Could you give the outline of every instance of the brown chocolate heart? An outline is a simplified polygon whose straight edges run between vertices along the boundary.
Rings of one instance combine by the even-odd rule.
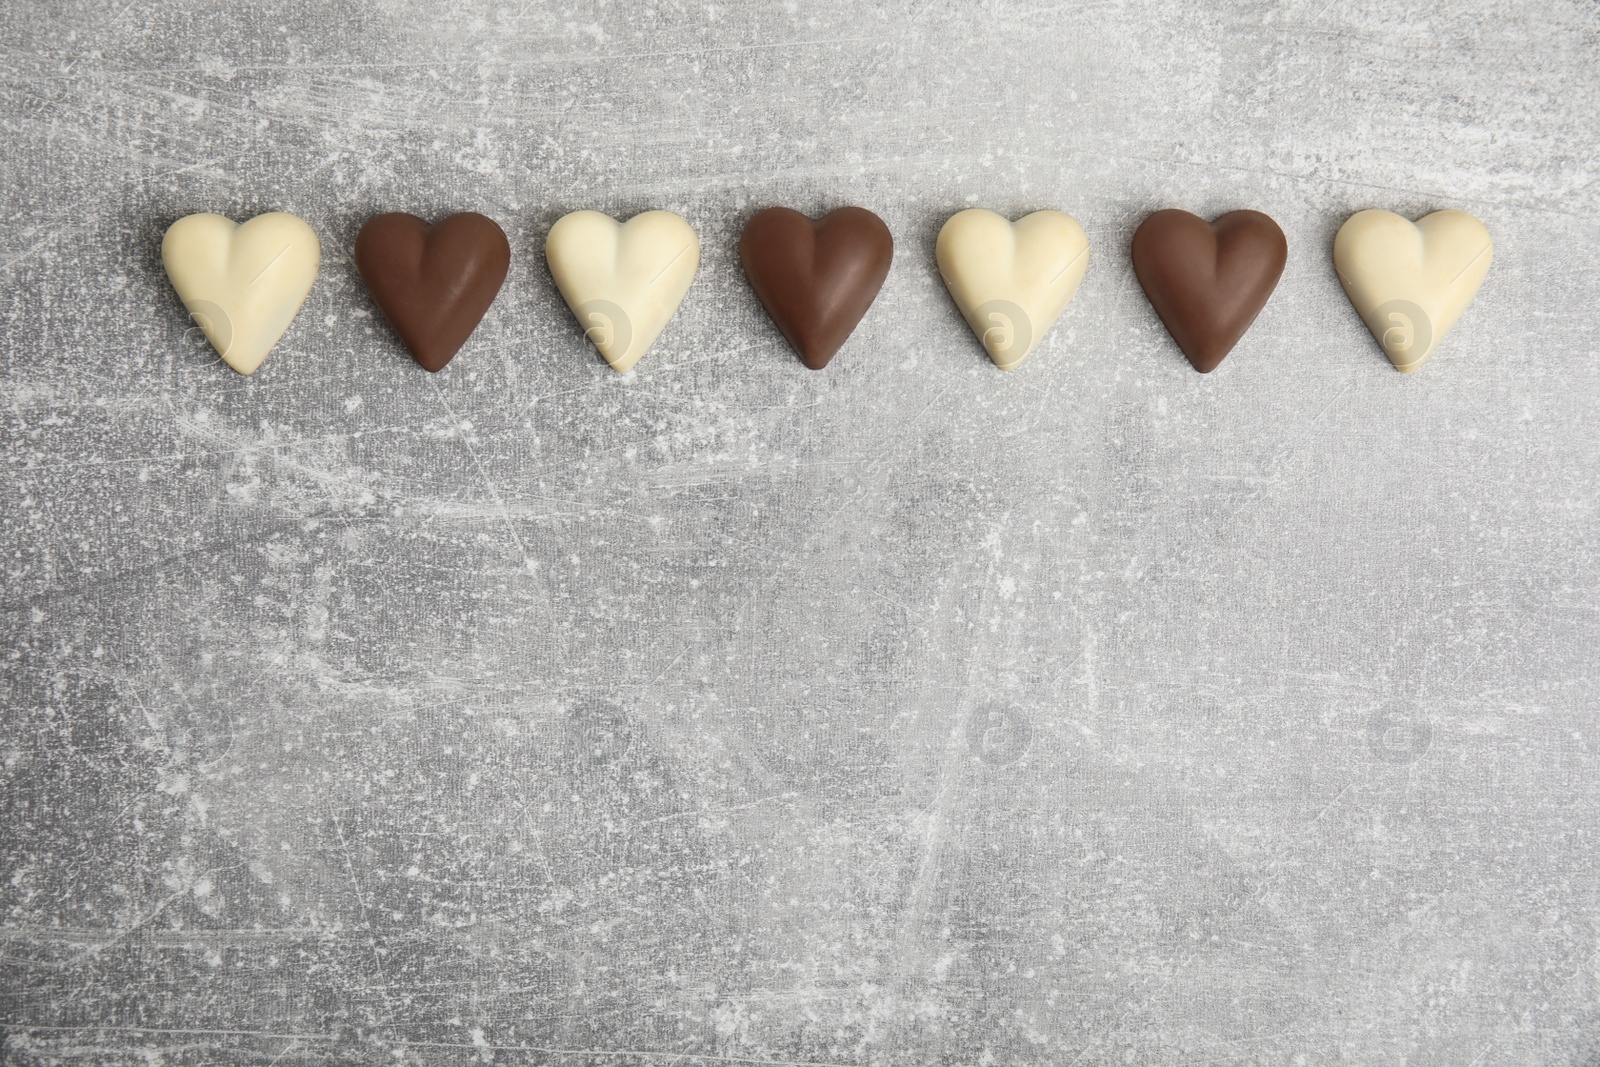
[[[369,220],[358,233],[354,250],[355,263],[369,291],[419,365],[432,373],[441,370],[462,347],[494,300],[506,276],[510,260],[509,242],[498,224],[483,215],[469,212],[452,215],[433,226],[408,213],[386,213]]]
[[[777,207],[760,211],[744,226],[739,252],[749,283],[771,318],[808,368],[819,370],[826,366],[870,307],[888,273],[893,255],[893,240],[885,223],[873,213],[857,206],[840,208],[815,221],[792,209]]]
[[[1170,334],[1198,372],[1207,373],[1215,369],[1247,331],[1274,290],[1286,265],[1287,245],[1283,232],[1269,216],[1253,210],[1230,211],[1211,223],[1183,210],[1165,209],[1147,217],[1133,236],[1132,255],[1134,270],[1151,303]]]

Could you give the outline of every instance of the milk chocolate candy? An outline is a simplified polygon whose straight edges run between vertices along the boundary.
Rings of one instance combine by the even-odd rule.
[[[1185,210],[1167,209],[1152,214],[1138,227],[1132,243],[1133,268],[1151,304],[1174,340],[1198,372],[1207,373],[1215,369],[1248,330],[1276,286],[1286,265],[1287,242],[1277,223],[1261,212],[1246,210],[1230,212],[1209,223]]]
[[[1353,215],[1340,229],[1334,241],[1334,263],[1343,288],[1396,370],[1413,372],[1429,358],[1472,301],[1490,268],[1494,244],[1483,222],[1459,210],[1436,211],[1414,223],[1387,210],[1366,210]]]
[[[320,263],[320,244],[314,231],[302,220],[291,214],[275,212],[257,216],[241,225],[219,215],[204,213],[181,218],[166,231],[162,247],[163,264],[173,285],[191,315],[224,361],[237,372],[248,375],[256,370],[296,316],[315,279]]]
[[[353,252],[357,268],[372,296],[418,364],[432,373],[441,370],[460,350],[494,300],[506,276],[510,259],[509,242],[498,224],[482,215],[470,212],[451,215],[434,226],[408,213],[387,213],[371,219],[360,229]]]
[[[760,211],[746,224],[740,242],[740,255],[749,283],[773,321],[807,367],[818,371],[828,364],[871,305],[888,273],[893,255],[893,241],[887,226],[878,216],[860,207],[841,207],[815,221],[792,209],[776,207]]]

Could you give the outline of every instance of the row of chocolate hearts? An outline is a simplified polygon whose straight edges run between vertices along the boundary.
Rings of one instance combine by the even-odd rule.
[[[1350,217],[1334,240],[1334,263],[1344,289],[1396,368],[1411,372],[1429,357],[1472,300],[1490,265],[1493,244],[1482,222],[1459,210],[1436,211],[1415,223],[1388,211],[1367,210]],[[287,328],[310,290],[320,262],[320,246],[312,228],[293,215],[272,212],[240,225],[214,213],[187,216],[166,231],[163,264],[181,299],[227,364],[252,374]],[[1132,266],[1152,305],[1181,350],[1200,373],[1212,371],[1244,335],[1275,288],[1286,264],[1287,242],[1276,222],[1258,211],[1234,211],[1209,223],[1183,210],[1167,209],[1147,217],[1133,236]],[[870,307],[889,271],[894,243],[885,222],[864,208],[844,206],[816,220],[779,206],[758,212],[743,229],[739,253],[752,289],[807,368],[825,368]],[[692,226],[670,211],[648,211],[622,224],[596,211],[579,211],[559,219],[546,238],[546,257],[555,283],[600,354],[620,373],[632,369],[671,319],[697,274],[701,247]],[[987,210],[969,209],[948,219],[936,242],[936,261],[946,286],[997,367],[1010,371],[1028,357],[1068,305],[1087,271],[1089,243],[1079,223],[1059,211],[1037,211],[1014,222]],[[510,246],[499,225],[477,213],[455,214],[432,226],[410,214],[390,213],[371,219],[357,235],[353,260],[373,297],[421,367],[438,372],[461,349],[497,295],[509,268]]]

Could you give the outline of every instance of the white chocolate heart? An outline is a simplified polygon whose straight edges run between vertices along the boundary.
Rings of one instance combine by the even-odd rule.
[[[546,257],[555,283],[592,343],[614,370],[622,374],[632,369],[655,341],[681,303],[697,273],[700,260],[700,243],[691,226],[680,215],[657,209],[637,215],[623,225],[597,210],[573,212],[556,221],[546,240]]]
[[[320,265],[320,242],[311,227],[294,215],[279,212],[264,214],[239,225],[220,215],[204,213],[181,218],[166,231],[162,246],[163,264],[176,292],[215,349],[232,368],[247,376],[255,371],[291,323],[312,287]]]
[[[1081,226],[1070,216],[1051,210],[1034,212],[1013,223],[988,209],[967,209],[951,217],[942,228],[936,241],[936,259],[941,276],[962,313],[994,362],[1001,370],[1012,370],[1025,360],[1060,316],[1082,282],[1088,265],[1088,240]]]
[[[1334,264],[1345,292],[1397,370],[1412,372],[1430,357],[1472,301],[1491,266],[1493,243],[1485,225],[1473,216],[1458,210],[1440,210],[1414,223],[1387,210],[1364,210],[1350,217],[1339,230],[1334,243]]]

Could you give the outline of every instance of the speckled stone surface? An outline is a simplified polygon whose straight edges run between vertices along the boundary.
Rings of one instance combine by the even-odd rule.
[[[1581,1065],[1600,1061],[1600,731],[1597,720],[1600,415],[1600,7],[1583,0],[1403,0],[813,3],[45,2],[0,6],[0,297],[4,663],[0,713],[0,1061],[15,1064],[964,1064]],[[1496,236],[1496,262],[1477,301],[1430,366],[1395,374],[1338,288],[1329,247],[1343,218],[1365,207],[1471,210]],[[255,378],[228,371],[189,325],[159,266],[160,234],[184,213],[295,211],[321,233],[325,266],[301,316]],[[877,305],[826,373],[804,371],[743,284],[734,247],[744,218],[775,202],[813,211],[858,202],[891,224],[899,255]],[[486,212],[512,237],[512,275],[472,342],[440,376],[418,371],[370,306],[348,256],[360,222],[382,210]],[[1288,272],[1258,323],[1216,374],[1196,376],[1165,335],[1131,275],[1127,242],[1147,212],[1265,209],[1289,236]],[[638,372],[619,378],[588,349],[542,263],[543,234],[568,210],[683,213],[705,245],[701,279]],[[941,287],[931,249],[943,219],[970,206],[1070,211],[1091,236],[1089,277],[1056,330],[1018,373],[995,370]]]

